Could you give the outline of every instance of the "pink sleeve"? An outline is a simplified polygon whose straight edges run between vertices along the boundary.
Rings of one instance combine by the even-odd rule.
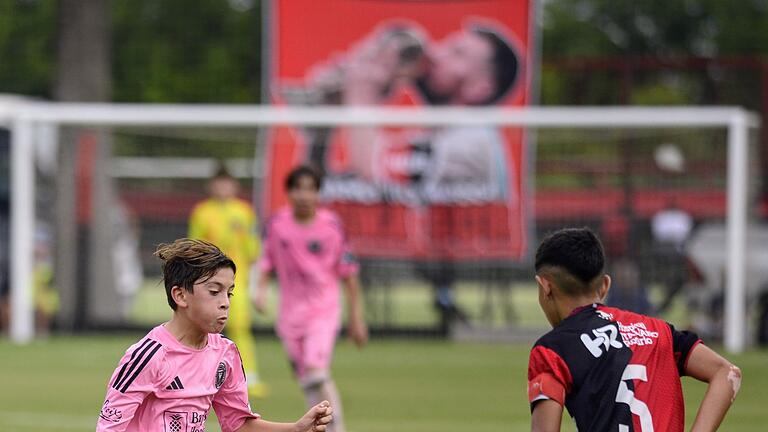
[[[358,274],[359,266],[353,254],[345,247],[342,252],[337,265],[337,275],[342,279]]]
[[[127,431],[136,411],[148,395],[156,390],[156,384],[162,377],[163,365],[166,365],[160,352],[161,344],[147,337],[139,343],[129,348],[111,377],[105,400],[102,406],[97,424],[96,431]]]
[[[269,237],[272,223],[269,220],[265,225],[262,238],[262,252],[261,256],[258,261],[258,266],[259,270],[263,273],[272,273],[274,270],[274,261],[272,257],[273,251],[272,253],[273,246],[270,237]]]
[[[226,368],[226,375],[223,383],[213,400],[213,407],[223,432],[232,432],[242,427],[246,420],[252,418],[256,419],[261,416],[252,412],[249,404],[246,380],[239,352],[233,343],[225,358]]]
[[[357,274],[359,270],[359,266],[356,258],[348,244],[346,236],[340,221],[338,224],[340,246],[339,251],[339,256],[337,257],[336,272],[337,276],[342,279]]]

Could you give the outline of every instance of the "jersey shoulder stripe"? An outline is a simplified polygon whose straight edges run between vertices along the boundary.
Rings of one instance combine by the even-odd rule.
[[[160,343],[148,338],[132,353],[131,357],[121,370],[120,376],[117,377],[112,387],[124,394],[129,387],[135,380],[153,357],[162,346]],[[123,375],[123,372],[128,363],[130,365]]]
[[[122,382],[124,377],[126,373],[127,368],[133,364],[132,363],[136,356],[148,343],[153,342],[153,340],[149,338],[145,338],[141,343],[131,354],[129,360],[124,363],[121,368],[112,385],[113,388],[117,388],[118,384]]]

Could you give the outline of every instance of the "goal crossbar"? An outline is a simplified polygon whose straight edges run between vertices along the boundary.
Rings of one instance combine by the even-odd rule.
[[[5,99],[0,99],[0,125],[11,130],[11,311],[11,339],[18,343],[29,342],[34,336],[33,309],[30,287],[32,283],[34,216],[34,170],[33,149],[36,128],[66,126],[105,127],[113,126],[256,127],[284,125],[309,126],[484,126],[568,128],[724,128],[728,130],[727,217],[727,276],[725,298],[725,348],[731,352],[741,352],[746,344],[745,258],[747,217],[747,176],[749,131],[760,126],[759,116],[739,107],[528,107],[520,108],[418,107],[340,107],[336,106],[286,107],[243,105],[213,105],[58,103]]]

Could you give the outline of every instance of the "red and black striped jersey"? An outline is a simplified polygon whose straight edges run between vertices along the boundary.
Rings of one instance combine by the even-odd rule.
[[[689,354],[700,339],[694,333],[677,331],[671,324],[655,318],[594,303],[578,309],[535,343],[530,355],[528,373],[528,392],[532,411],[538,401],[552,399],[565,406],[580,431],[641,432],[684,431],[684,405],[680,378],[683,374]]]

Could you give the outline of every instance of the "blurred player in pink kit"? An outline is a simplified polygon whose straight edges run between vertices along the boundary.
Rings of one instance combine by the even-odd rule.
[[[266,225],[262,257],[259,264],[260,274],[253,300],[255,308],[262,313],[266,308],[268,283],[272,273],[276,273],[280,290],[280,301],[276,328],[310,407],[325,399],[329,400],[334,409],[334,420],[329,424],[328,431],[345,432],[338,392],[330,374],[330,365],[336,338],[340,328],[341,312],[339,280],[343,282],[347,296],[349,317],[348,328],[350,337],[360,348],[366,343],[368,336],[359,295],[359,285],[357,279],[357,264],[347,247],[340,220],[333,212],[318,207],[321,175],[312,168],[302,166],[292,170],[285,181],[290,207],[280,210]]]
[[[163,262],[163,275],[168,304],[174,312],[171,320],[154,328],[140,341],[128,348],[109,381],[106,398],[102,406],[96,431],[128,431],[205,432],[205,420],[213,406],[223,432],[312,432],[325,431],[333,411],[326,400],[314,405],[297,423],[275,423],[264,420],[250,410],[246,381],[239,353],[235,344],[220,334],[227,322],[236,269],[235,263],[213,244],[200,240],[180,239],[170,244],[161,245],[155,253]]]

